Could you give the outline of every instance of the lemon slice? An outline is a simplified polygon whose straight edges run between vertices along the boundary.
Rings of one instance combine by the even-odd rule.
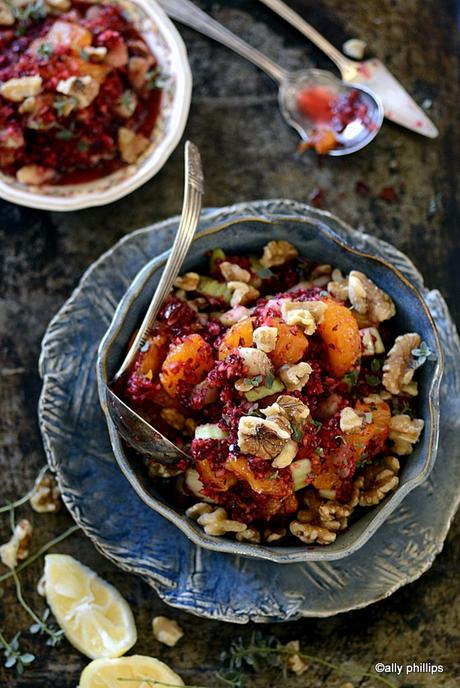
[[[163,688],[175,686],[184,686],[182,679],[165,664],[158,660],[147,656],[136,655],[117,659],[97,659],[91,662],[83,671],[80,678],[79,688],[127,688]],[[125,681],[122,679],[130,679]]]
[[[137,633],[131,609],[125,600],[115,588],[100,578],[90,569],[68,555],[51,554],[45,557],[45,592],[48,603],[56,619],[63,630],[69,642],[89,658],[94,659],[104,657],[119,657],[130,649],[137,641]]]

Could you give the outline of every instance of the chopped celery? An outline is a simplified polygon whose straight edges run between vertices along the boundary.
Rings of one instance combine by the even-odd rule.
[[[311,463],[309,459],[300,459],[290,464],[290,469],[293,481],[294,489],[296,491],[301,489],[306,486],[307,478],[311,470]]]
[[[218,440],[227,439],[228,433],[220,428],[219,425],[211,423],[196,426],[194,438],[203,440],[208,439],[214,439]]]
[[[210,296],[215,298],[224,300],[226,303],[230,303],[231,297],[231,293],[224,282],[218,282],[217,280],[205,276],[200,278],[200,282],[197,291],[203,295]]]
[[[277,378],[275,378],[271,386],[261,385],[245,393],[246,399],[251,402],[253,402],[282,391],[284,387],[283,383]]]
[[[221,248],[217,248],[213,250],[209,259],[209,265],[210,273],[213,274],[216,268],[216,264],[217,260],[224,260],[226,257],[225,253]]]

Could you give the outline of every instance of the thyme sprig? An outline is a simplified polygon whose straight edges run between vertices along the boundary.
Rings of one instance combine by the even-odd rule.
[[[8,503],[0,507],[0,514],[10,512],[15,509],[27,503],[37,490],[37,487],[48,470],[49,467],[46,464],[39,472],[33,486],[25,495],[13,502]]]
[[[269,668],[278,669],[286,677],[288,669],[288,661],[292,656],[297,656],[305,662],[315,663],[348,677],[371,678],[388,688],[396,688],[395,684],[384,677],[374,672],[353,671],[317,656],[305,653],[288,645],[284,645],[275,637],[255,630],[247,644],[240,636],[232,645],[229,650],[221,654],[221,659],[224,665],[215,675],[221,685],[231,688],[247,688],[250,684],[250,676],[256,673],[262,673]],[[166,688],[178,688],[175,684],[164,683],[158,680],[142,678],[145,683],[153,685],[160,685]],[[206,686],[186,684],[183,688],[218,688],[210,685]],[[139,679],[121,678],[116,679],[121,682],[133,682]]]
[[[5,658],[4,665],[7,669],[15,667],[18,674],[22,674],[26,666],[30,664],[35,660],[35,656],[30,653],[21,651],[19,642],[21,633],[17,632],[12,639],[8,642],[2,632],[0,630],[0,648],[2,649]]]

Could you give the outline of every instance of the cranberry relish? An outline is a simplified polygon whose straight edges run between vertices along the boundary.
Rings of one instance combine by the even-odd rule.
[[[156,59],[142,37],[117,5],[65,0],[40,0],[15,8],[2,2],[0,34],[0,170],[26,184],[39,185],[44,183],[61,184],[86,182],[109,174],[127,164],[134,163],[150,144],[150,137],[159,112],[161,97],[161,79]]]
[[[186,513],[212,535],[234,533],[239,540],[276,542],[289,535],[307,543],[329,544],[347,525],[353,509],[378,503],[398,485],[399,458],[410,453],[422,430],[424,422],[414,417],[414,401],[418,389],[413,374],[430,353],[416,332],[395,337],[387,323],[396,313],[393,300],[362,273],[354,270],[345,277],[330,265],[318,265],[299,257],[296,248],[286,241],[269,241],[260,257],[227,256],[218,248],[209,257],[209,276],[190,272],[176,279],[175,288],[161,311],[153,335],[139,353],[134,365],[118,389],[124,400],[191,455],[189,464],[172,473],[177,501],[193,500]],[[150,464],[151,475],[169,477],[165,469]]]

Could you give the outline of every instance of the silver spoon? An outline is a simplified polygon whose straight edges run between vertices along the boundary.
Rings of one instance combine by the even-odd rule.
[[[333,156],[339,156],[352,153],[364,147],[374,139],[381,127],[384,116],[384,110],[380,100],[366,87],[356,84],[346,84],[327,71],[315,69],[309,69],[291,73],[281,67],[220,24],[188,0],[160,0],[161,5],[170,17],[186,25],[219,42],[259,67],[279,85],[278,101],[281,112],[286,121],[297,131],[303,141],[307,143],[311,142],[317,124],[298,110],[298,97],[300,92],[313,86],[323,86],[335,96],[349,93],[354,90],[359,92],[361,100],[367,108],[367,120],[365,124],[360,117],[347,124],[341,133],[336,133],[337,146],[326,154]]]
[[[140,348],[148,341],[160,309],[169,293],[185,258],[195,233],[199,220],[204,189],[201,159],[198,148],[188,140],[185,145],[185,174],[184,197],[180,224],[168,259],[149,307],[137,334],[111,384],[117,381],[131,366]],[[111,418],[119,433],[134,450],[153,459],[162,464],[174,464],[188,456],[184,452],[120,399],[110,386],[106,385],[108,408]]]

